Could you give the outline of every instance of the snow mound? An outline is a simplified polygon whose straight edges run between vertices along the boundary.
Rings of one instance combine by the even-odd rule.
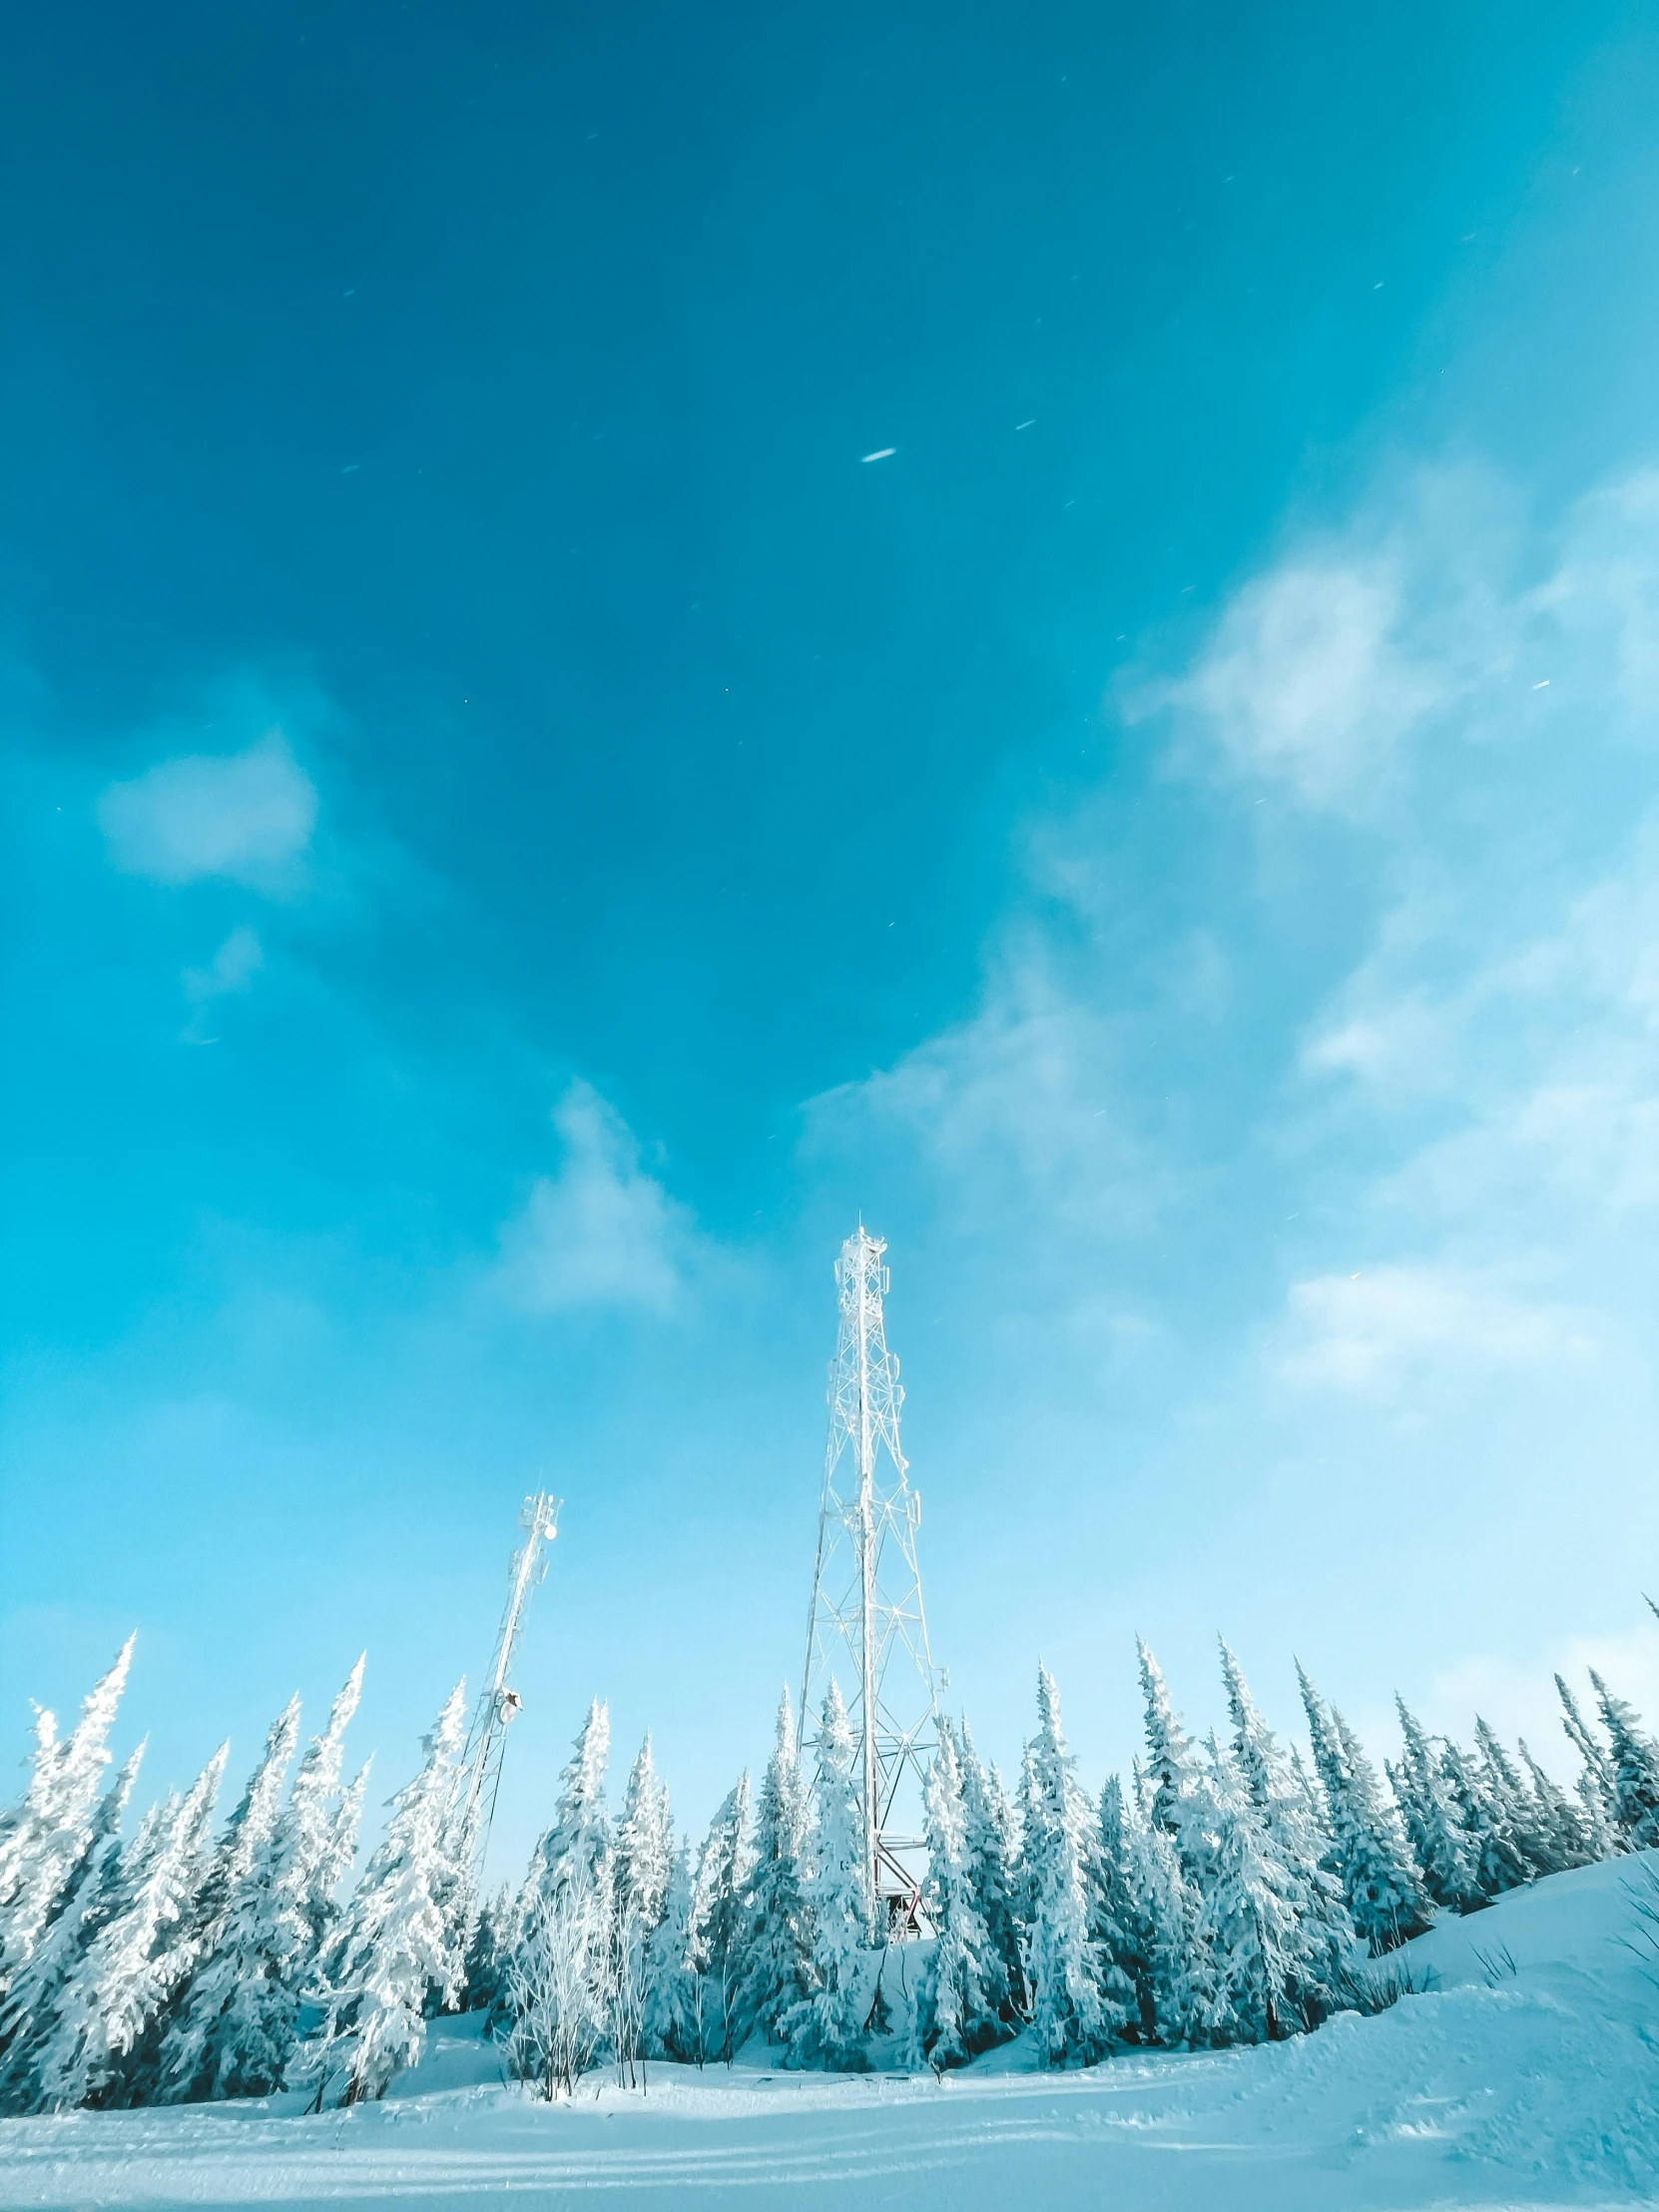
[[[1642,1863],[1628,1859],[1548,1879],[1467,1920],[1443,1924],[1396,1955],[1418,1990],[1376,2017],[1345,2016],[1293,2043],[1189,2055],[1127,2055],[1073,2075],[1033,2071],[1020,2044],[945,2079],[785,2074],[754,2063],[705,2072],[654,2066],[642,2092],[597,2075],[574,2104],[543,2105],[502,2081],[498,2055],[468,2020],[438,2026],[421,2066],[378,2105],[306,2117],[285,2100],[0,2122],[0,2202],[9,2207],[387,2204],[408,2199],[437,2212],[520,2191],[547,2205],[602,2191],[607,2210],[681,2202],[762,2212],[835,2195],[849,2209],[904,2204],[919,2212],[1203,2207],[1235,2212],[1405,2212],[1405,2208],[1659,2204],[1659,1994],[1629,1947]]]

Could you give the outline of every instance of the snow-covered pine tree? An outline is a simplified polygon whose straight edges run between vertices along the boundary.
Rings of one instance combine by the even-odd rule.
[[[63,2111],[85,2104],[123,2103],[125,2062],[168,2003],[190,1967],[189,1954],[176,1940],[207,1869],[207,1844],[229,1749],[223,1744],[182,1802],[170,1802],[135,1842],[130,1880],[119,1885],[109,1916],[75,1960],[59,1995],[52,2031],[33,2056],[31,2105],[36,2110]]]
[[[55,2033],[62,1994],[90,1942],[113,1913],[120,1897],[123,1867],[120,1830],[145,1750],[140,1744],[104,1795],[95,1814],[91,1844],[78,1864],[52,1918],[9,1983],[0,2010],[0,2111],[27,2111],[34,2104],[34,2063]]]
[[[1598,1859],[1604,1859],[1628,1848],[1617,1822],[1613,1769],[1609,1756],[1586,1721],[1573,1694],[1559,1672],[1553,1677],[1563,1706],[1563,1728],[1583,1762],[1575,1787],[1584,1812],[1585,1824]]]
[[[1050,2065],[1091,2063],[1102,2056],[1129,2021],[1129,1987],[1097,1939],[1097,1841],[1091,1809],[1075,1779],[1075,1765],[1064,1740],[1057,1686],[1045,1667],[1038,1667],[1038,1727],[1031,1746],[1031,1802],[1024,1842],[1030,1912],[1025,1947],[1025,1976],[1030,1993],[1030,2024],[1035,2045]]]
[[[342,1794],[339,1789],[344,1735],[359,1703],[365,1658],[360,1656],[332,1703],[326,1727],[309,1743],[254,1875],[237,1931],[240,1977],[215,2061],[217,2087],[196,2086],[205,2095],[264,2095],[280,2085],[297,2038],[301,1993],[312,1978],[339,1911],[333,1894],[352,1857],[367,1767]],[[167,2081],[180,2083],[169,2057]],[[176,2085],[172,2093],[192,2093]]]
[[[647,2056],[702,2065],[707,2054],[704,2043],[701,1978],[691,1963],[692,1881],[689,1846],[682,1841],[672,1856],[661,1916],[646,1941],[643,1972],[642,2043]]]
[[[675,1843],[669,1793],[655,1770],[651,1738],[648,1733],[633,1764],[626,1789],[623,1812],[616,1834],[616,1895],[619,1915],[630,1914],[645,1935],[649,1935],[661,1919],[673,1870]]]
[[[644,2056],[644,2011],[647,1994],[647,1944],[661,1915],[673,1860],[673,1832],[668,1793],[656,1775],[648,1733],[631,1769],[614,1851],[614,1904],[609,1980],[612,2010],[610,2038],[620,2074],[632,2083],[635,2063]]]
[[[525,1885],[525,1898],[538,1891],[552,1897],[572,1882],[586,1886],[611,1848],[610,1821],[604,1797],[610,1738],[608,1706],[597,1698],[592,1703],[563,1774],[554,1823],[537,1844]]]
[[[1198,1935],[1200,1898],[1184,1872],[1173,1836],[1146,1816],[1152,1790],[1141,1787],[1141,1772],[1137,1766],[1136,1809],[1125,1821],[1126,1857],[1131,1886],[1139,1906],[1144,1932],[1138,1954],[1137,1994],[1141,2040],[1177,2048],[1202,2040],[1213,2003],[1213,1976],[1208,1953]]]
[[[41,1712],[37,1722],[35,1755],[28,1790],[0,1839],[0,2000],[58,1911],[91,1845],[110,1755],[107,1746],[130,1668],[135,1638],[130,1636],[110,1669],[87,1696],[79,1720],[67,1740],[59,1743],[53,1715]]]
[[[1614,1695],[1593,1668],[1588,1672],[1596,1694],[1599,1713],[1611,1745],[1611,1793],[1614,1818],[1630,1849],[1647,1849],[1659,1842],[1659,1748],[1641,1727],[1639,1717],[1629,1702]]]
[[[1025,1996],[1025,2012],[1029,2014],[1030,1990],[1024,1974],[1028,1933],[1036,1910],[1035,1866],[1030,1854],[1030,1837],[1040,1825],[1040,1787],[1037,1776],[1034,1742],[1028,1740],[1021,1748],[1020,1776],[1014,1802],[1010,1805],[1015,1847],[1010,1869],[1013,1916],[1020,1947],[1018,1974]]]
[[[1093,1936],[1122,1979],[1121,1995],[1129,2012],[1120,2034],[1126,2042],[1154,2041],[1156,2029],[1149,1988],[1150,1928],[1146,1904],[1138,1889],[1138,1869],[1129,1834],[1130,1818],[1119,1777],[1114,1774],[1105,1781],[1100,1802]]]
[[[339,1796],[344,1732],[357,1711],[367,1654],[360,1656],[332,1703],[326,1728],[310,1743],[298,1768],[275,1843],[274,1887],[283,1928],[285,1962],[292,1981],[304,1979],[338,1913],[334,1892],[356,1846],[349,1791]]]
[[[1600,1857],[1581,1804],[1576,1804],[1533,1757],[1524,1739],[1519,1740],[1518,1749],[1529,1776],[1541,1829],[1553,1858],[1552,1871],[1569,1869],[1589,1864]]]
[[[992,1942],[1001,1969],[1000,1992],[993,2000],[999,2015],[1006,2022],[1023,2011],[1024,1990],[1020,1957],[1020,1931],[1015,1914],[1014,1877],[1017,1841],[1013,1811],[995,1764],[986,1769],[979,1758],[965,1717],[960,1725],[958,1760],[964,1819],[965,1847],[972,1901]]]
[[[1527,1879],[1562,1870],[1555,1856],[1549,1826],[1536,1797],[1488,1723],[1477,1715],[1475,1723],[1476,1743],[1490,1793],[1498,1807],[1506,1835]]]
[[[759,2028],[771,2040],[777,2039],[779,2020],[812,1993],[812,1936],[804,1896],[804,1857],[811,1818],[787,1686],[778,1709],[774,1750],[765,1773],[758,1803],[745,1946],[744,1976],[737,2002],[740,2038]]]
[[[231,1819],[204,1891],[210,1908],[193,1972],[168,2025],[160,2062],[160,2095],[165,2099],[216,2098],[268,2090],[277,2061],[266,2035],[268,1990],[274,1943],[274,1854],[286,1772],[297,1744],[300,1705],[294,1697],[272,1724],[262,1756]]]
[[[1427,1930],[1433,1912],[1412,1865],[1397,1817],[1382,1799],[1368,1757],[1339,1712],[1325,1705],[1300,1664],[1298,1668],[1316,1766],[1326,1797],[1331,1834],[1333,1871],[1339,1875],[1354,1928],[1376,1955]]]
[[[1476,1873],[1478,1851],[1464,1824],[1461,1808],[1448,1782],[1433,1742],[1397,1692],[1395,1702],[1402,1733],[1403,1749],[1399,1767],[1387,1770],[1427,1895],[1435,1906],[1462,1914],[1480,1904],[1482,1893]]]
[[[465,1731],[464,1681],[457,1683],[422,1743],[425,1756],[416,1777],[393,1798],[384,1837],[364,1869],[333,1945],[322,2043],[345,2105],[380,2098],[394,2075],[415,2064],[424,2046],[426,2017],[456,1993],[462,1977],[464,1930],[453,1917],[461,1886],[454,1856],[462,1838],[451,1814]],[[319,2053],[306,2047],[289,2064],[289,2078],[315,2082]]]
[[[921,1894],[935,1939],[922,1964],[915,2004],[911,2062],[930,2064],[937,2074],[964,2062],[999,2039],[1005,1978],[1000,1957],[975,1904],[973,1870],[969,1859],[961,1773],[952,1730],[941,1720],[937,1747],[925,1785],[927,1871]]]
[[[697,2000],[702,2056],[724,2059],[730,2065],[738,2046],[737,1993],[743,1980],[748,1889],[751,1866],[749,1777],[746,1771],[718,1810],[699,1855],[692,1893],[688,1957],[700,1981]]]
[[[1211,1739],[1208,1793],[1214,1829],[1208,1885],[1200,1900],[1196,1944],[1207,1957],[1212,1975],[1203,2025],[1210,2040],[1220,2044],[1277,2040],[1306,2026],[1298,1998],[1298,1887],[1230,1754]]]
[[[1439,1746],[1439,1764],[1467,1838],[1479,1897],[1488,1901],[1525,1883],[1531,1877],[1528,1865],[1515,1846],[1503,1808],[1494,1793],[1483,1763],[1447,1738]]]
[[[502,1977],[505,1967],[505,1936],[513,1921],[513,1899],[509,1887],[502,1886],[493,1897],[480,1900],[470,1922],[464,1963],[463,2009],[494,2014],[500,2011],[502,2002]]]
[[[869,2003],[869,1941],[873,1909],[863,1848],[863,1828],[850,1724],[838,1686],[831,1678],[823,1709],[811,1847],[812,1871],[804,1889],[813,1930],[813,1991],[778,2023],[789,2049],[791,2064],[823,2064],[834,2070],[857,2071],[866,2067],[865,2024]]]
[[[38,1704],[34,1704],[34,1749],[30,1759],[30,1779],[23,1796],[0,1812],[0,1966],[4,1960],[12,1917],[24,1878],[24,1868],[31,1845],[39,1832],[43,1812],[53,1788],[60,1752],[56,1714]]]
[[[1197,1792],[1198,1758],[1170,1699],[1166,1681],[1152,1652],[1143,1639],[1137,1637],[1137,1653],[1145,1709],[1146,1761],[1149,1818],[1173,1837],[1179,1837],[1186,1821],[1189,1802]]]
[[[509,2050],[522,2078],[539,2083],[547,2096],[573,2088],[609,2025],[614,1868],[609,1819],[604,1794],[610,1735],[608,1707],[594,1699],[563,1773],[554,1823],[537,1844],[518,1900],[504,1987]]]
[[[1294,1911],[1285,1998],[1308,2028],[1316,2025],[1342,2004],[1354,1930],[1340,1884],[1324,1863],[1332,1841],[1322,1822],[1315,1795],[1294,1751],[1288,1758],[1255,1704],[1237,1658],[1221,1638],[1222,1668],[1233,1726],[1232,1755],[1247,1798],[1265,1827],[1273,1856],[1284,1870]]]

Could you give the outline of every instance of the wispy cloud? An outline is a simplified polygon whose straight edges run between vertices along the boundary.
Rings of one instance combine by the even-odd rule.
[[[1131,720],[1166,717],[1175,736],[1175,759],[1200,779],[1215,773],[1271,784],[1311,811],[1376,820],[1397,796],[1419,745],[1466,742],[1486,735],[1511,690],[1522,686],[1525,644],[1542,609],[1507,583],[1517,552],[1517,527],[1504,488],[1474,470],[1424,471],[1391,500],[1380,500],[1340,532],[1308,535],[1231,597],[1190,666],[1178,676],[1130,685],[1124,700]]]
[[[691,1216],[642,1165],[640,1147],[624,1121],[590,1084],[572,1082],[552,1115],[565,1152],[558,1176],[537,1178],[521,1211],[503,1230],[497,1284],[508,1303],[529,1314],[549,1314],[584,1307],[632,1308],[664,1315],[681,1303],[700,1264],[705,1247]]]
[[[1119,1040],[1110,1014],[1080,998],[1037,938],[1026,933],[997,963],[980,1010],[971,1020],[938,1034],[881,1072],[812,1102],[811,1125],[818,1144],[854,1142],[858,1133],[884,1132],[919,1147],[933,1174],[954,1191],[972,1189],[979,1209],[1039,1210],[1049,1217],[1069,1217],[1079,1230],[1145,1216],[1163,1195],[1155,1164],[1132,1131],[1124,1109]]]
[[[1250,821],[1264,781],[1293,803],[1257,844],[1258,894],[1358,947],[1348,974],[1299,999],[1321,961],[1285,982],[1249,952],[1199,885],[1176,915],[1193,957],[1146,945],[1120,918],[1135,885],[1111,846],[1110,798],[1029,830],[1031,904],[992,944],[978,1010],[869,1078],[815,1103],[813,1126],[856,1147],[897,1140],[987,1245],[1047,1250],[1056,1309],[1100,1296],[1139,1309],[1153,1274],[1199,1330],[1230,1309],[1233,1353],[1216,1343],[1219,1389],[1231,1358],[1293,1405],[1317,1390],[1406,1411],[1464,1403],[1473,1388],[1574,1391],[1630,1351],[1631,1234],[1659,1208],[1659,819],[1646,766],[1659,690],[1659,476],[1641,473],[1583,500],[1545,533],[1490,479],[1451,469],[1383,490],[1348,528],[1304,537],[1224,603],[1185,668],[1134,693],[1131,713],[1159,717],[1164,761],[1219,814]],[[1248,1027],[1251,1082],[1229,1100],[1204,1063],[1230,1022]],[[1165,1076],[1171,1058],[1197,1074],[1191,1113]]]
[[[98,817],[113,862],[121,869],[173,885],[220,877],[274,895],[293,889],[317,821],[318,795],[279,730],[274,730],[245,751],[231,755],[189,755],[162,761],[135,779],[109,786],[98,803]]]
[[[1508,1368],[1582,1361],[1596,1349],[1583,1317],[1547,1301],[1527,1302],[1505,1283],[1486,1281],[1443,1265],[1385,1265],[1350,1275],[1327,1274],[1292,1285],[1279,1372],[1302,1387],[1324,1386],[1367,1395],[1388,1393],[1432,1376],[1465,1376],[1470,1366]]]
[[[200,1006],[218,998],[247,990],[266,962],[262,942],[257,930],[242,924],[230,932],[206,968],[187,968],[184,973],[185,994],[192,1004]]]
[[[184,1042],[208,1042],[203,1029],[213,1006],[222,999],[248,991],[265,964],[265,953],[260,934],[246,923],[231,931],[206,967],[188,967],[183,974],[184,993],[194,1012],[183,1034]]]

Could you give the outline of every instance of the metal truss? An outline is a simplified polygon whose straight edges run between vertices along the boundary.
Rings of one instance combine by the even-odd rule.
[[[829,1383],[830,1418],[802,1699],[804,1748],[818,1743],[822,1704],[831,1677],[840,1683],[858,1753],[868,1881],[886,1932],[902,1934],[915,1930],[921,1866],[920,1802],[926,1767],[937,1742],[938,1688],[930,1652],[915,1545],[922,1510],[900,1447],[898,1362],[886,1347],[882,1301],[889,1283],[884,1244],[860,1226],[843,1245],[834,1271],[839,1295],[839,1332]]]
[[[511,1561],[508,1599],[498,1633],[489,1681],[476,1702],[461,1767],[461,1834],[475,1883],[480,1876],[495,1811],[508,1728],[522,1707],[522,1696],[510,1685],[512,1663],[528,1600],[546,1574],[562,1501],[543,1491],[525,1498],[518,1522],[525,1534]]]

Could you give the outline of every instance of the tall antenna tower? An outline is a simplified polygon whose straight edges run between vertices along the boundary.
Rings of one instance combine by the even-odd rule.
[[[831,1676],[840,1681],[858,1751],[866,1870],[871,1894],[890,1926],[902,1931],[913,1919],[922,1836],[901,1831],[907,1822],[918,1828],[921,1784],[937,1738],[937,1689],[928,1640],[916,1551],[921,1498],[909,1485],[900,1443],[898,1362],[886,1347],[882,1302],[890,1280],[881,1258],[887,1247],[860,1225],[843,1244],[834,1270],[839,1302],[837,1344],[828,1382],[830,1418],[802,1699],[804,1743],[817,1743],[822,1702]]]
[[[522,1707],[522,1697],[509,1683],[514,1653],[530,1595],[545,1576],[549,1562],[548,1549],[556,1536],[561,1500],[543,1491],[525,1498],[518,1522],[525,1534],[511,1561],[508,1599],[499,1629],[489,1682],[477,1700],[463,1758],[462,1833],[475,1884],[481,1872],[493,1820],[508,1729]]]

